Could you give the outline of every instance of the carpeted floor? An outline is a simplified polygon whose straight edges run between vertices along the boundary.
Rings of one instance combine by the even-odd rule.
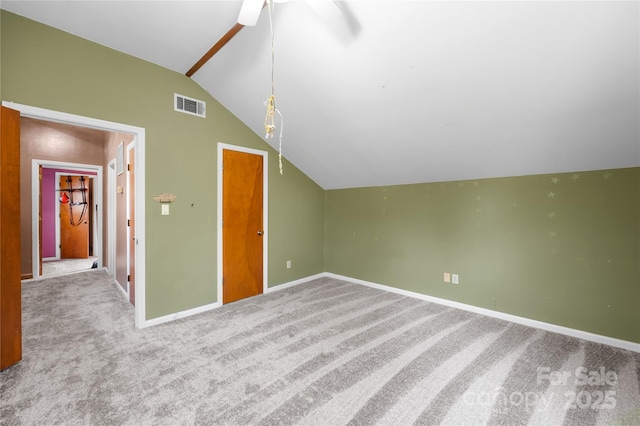
[[[133,326],[133,310],[104,271],[94,271],[23,283],[24,361],[0,373],[0,425],[129,425],[300,424],[304,425],[505,424],[559,425],[640,424],[640,354],[575,339],[333,279],[326,278],[227,305],[209,312],[140,331]]]
[[[43,261],[42,268],[42,276],[45,278],[88,270],[92,269],[93,264],[97,259],[97,257],[91,257],[84,259],[71,259],[53,260]]]

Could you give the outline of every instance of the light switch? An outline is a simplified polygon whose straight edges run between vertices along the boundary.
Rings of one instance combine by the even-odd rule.
[[[170,207],[169,204],[161,204],[162,208],[162,215],[169,215],[170,210],[169,207]]]

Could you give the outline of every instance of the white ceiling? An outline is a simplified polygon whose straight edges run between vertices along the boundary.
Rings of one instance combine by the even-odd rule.
[[[283,155],[325,189],[482,178],[640,166],[640,13],[638,1],[495,1],[449,1],[337,1],[343,16],[330,22],[320,18],[302,1],[275,5],[275,104],[284,117]],[[240,1],[1,1],[0,7],[184,74],[236,21]],[[270,96],[271,55],[268,13],[264,9],[256,27],[246,27],[192,78],[262,138],[266,99]],[[277,148],[277,137],[268,142]]]

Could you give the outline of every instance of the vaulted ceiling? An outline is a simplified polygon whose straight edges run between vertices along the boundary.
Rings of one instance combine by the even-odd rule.
[[[275,35],[275,83],[276,107],[284,116],[283,155],[325,189],[469,179],[640,166],[640,13],[638,1],[336,1],[343,15],[330,21],[320,18],[303,0],[275,5],[273,20]],[[1,1],[2,8],[184,74],[236,22],[241,1]],[[266,8],[255,27],[245,27],[191,78],[263,138],[264,132],[265,103],[271,92],[271,34]],[[266,141],[277,148],[280,122],[274,138]]]

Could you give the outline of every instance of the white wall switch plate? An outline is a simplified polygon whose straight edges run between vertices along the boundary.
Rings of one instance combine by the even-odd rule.
[[[459,284],[459,275],[457,274],[453,274],[451,275],[452,283],[455,284]]]
[[[161,204],[162,210],[162,215],[169,215],[170,213],[170,208],[169,204]]]

